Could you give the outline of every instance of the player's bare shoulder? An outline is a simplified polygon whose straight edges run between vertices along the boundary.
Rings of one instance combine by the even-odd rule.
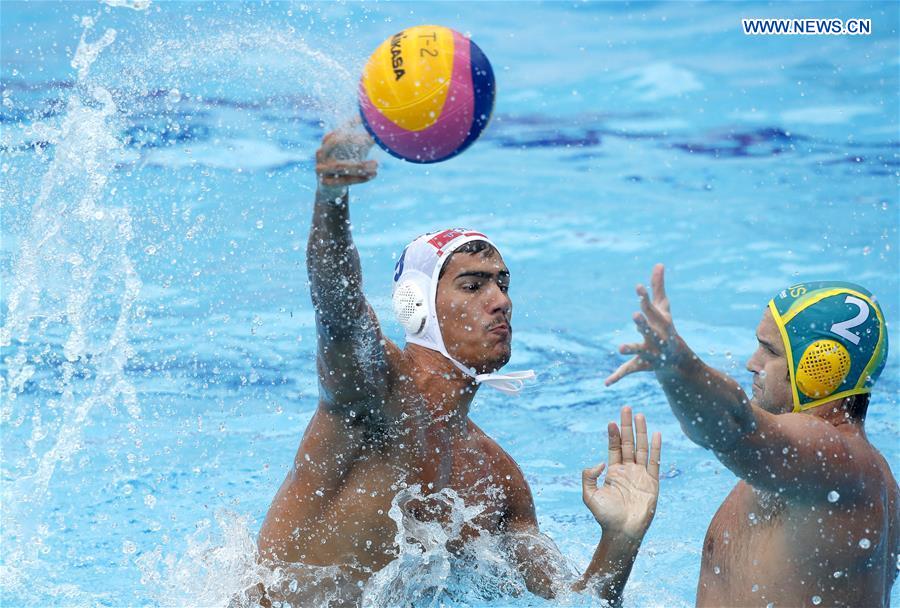
[[[859,461],[865,465],[862,469],[858,480],[857,501],[869,505],[874,501],[884,503],[885,499],[892,499],[893,509],[897,509],[896,500],[898,492],[897,482],[885,458],[874,445],[870,443],[861,424],[844,424],[837,427],[846,444],[848,456]]]
[[[492,485],[497,491],[506,518],[534,518],[534,505],[531,490],[522,470],[513,458],[492,438],[471,422],[486,466],[484,478],[490,480]]]

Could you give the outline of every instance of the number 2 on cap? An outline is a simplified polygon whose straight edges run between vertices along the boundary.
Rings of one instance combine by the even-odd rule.
[[[856,297],[848,295],[845,300],[845,303],[855,305],[859,309],[859,313],[853,318],[845,321],[833,324],[830,329],[831,332],[849,341],[854,345],[858,345],[860,341],[860,337],[849,330],[862,324],[867,320],[869,313],[869,308],[866,302]]]

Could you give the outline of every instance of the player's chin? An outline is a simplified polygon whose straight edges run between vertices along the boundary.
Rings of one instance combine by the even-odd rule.
[[[507,342],[498,344],[493,351],[497,354],[492,362],[492,366],[494,366],[494,371],[501,368],[507,364],[511,357],[511,345]]]
[[[511,348],[508,342],[486,346],[482,352],[481,363],[476,368],[481,373],[492,373],[498,370],[507,364],[511,356]]]

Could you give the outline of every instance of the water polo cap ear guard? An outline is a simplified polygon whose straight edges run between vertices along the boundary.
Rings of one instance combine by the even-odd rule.
[[[393,309],[396,319],[404,329],[407,335],[417,336],[423,332],[429,317],[428,294],[430,279],[423,273],[414,270],[406,273],[403,278],[402,282],[398,282],[395,286],[392,298]]]
[[[793,397],[793,412],[799,412],[851,395],[869,393],[884,367],[888,348],[887,333],[882,311],[872,294],[856,284],[830,281],[798,284],[784,290],[769,302],[769,308],[781,334],[787,356]]]
[[[484,234],[464,229],[452,229],[420,236],[405,248],[395,267],[392,298],[393,311],[397,320],[404,329],[407,341],[439,352],[452,362],[456,367],[479,382],[506,393],[516,394],[523,388],[524,380],[535,378],[534,371],[480,374],[456,360],[448,352],[444,343],[436,313],[437,286],[441,269],[452,252],[470,241],[484,241],[497,248]]]

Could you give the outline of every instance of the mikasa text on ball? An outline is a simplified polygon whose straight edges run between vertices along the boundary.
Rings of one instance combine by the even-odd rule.
[[[455,30],[439,26],[415,26],[397,33],[380,45],[370,58],[363,72],[359,88],[359,102],[363,123],[378,145],[394,156],[414,163],[434,163],[453,157],[469,147],[479,136],[489,121],[493,108],[495,93],[494,75],[488,60],[476,44]]]

